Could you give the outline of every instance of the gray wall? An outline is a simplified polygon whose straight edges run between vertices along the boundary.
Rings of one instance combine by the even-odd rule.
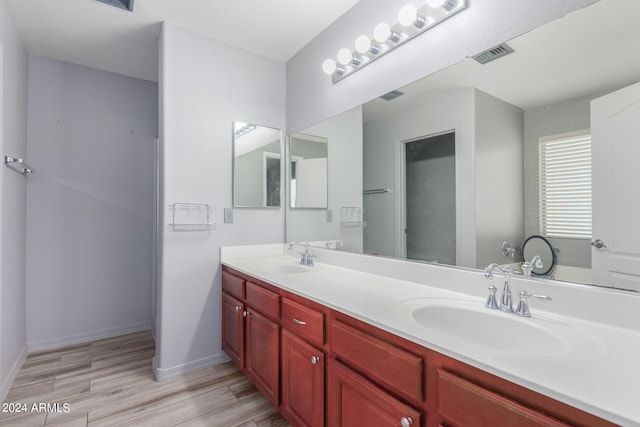
[[[284,232],[284,209],[234,209],[234,224],[223,224],[223,209],[232,205],[232,136],[229,130],[232,122],[240,120],[280,129],[285,129],[285,68],[283,64],[188,31],[165,22],[160,41],[160,109],[162,164],[162,225],[156,359],[154,363],[155,374],[160,379],[227,360],[221,349],[221,272],[219,252],[221,246],[283,242]],[[168,230],[168,205],[178,202],[208,203],[215,206],[213,221],[217,230],[209,232],[177,233]]]
[[[501,263],[518,261],[518,259],[504,259],[500,250],[503,241],[507,241],[513,246],[522,247],[524,232],[523,169],[523,110],[481,91],[475,89],[475,144],[476,252],[476,268],[483,268],[494,262]]]
[[[86,67],[31,55],[29,66],[29,134],[28,157],[40,171],[28,181],[27,279],[28,341],[30,350],[57,347],[67,344],[149,328],[151,317],[154,140],[157,136],[157,84]]]
[[[526,110],[524,115],[525,123],[524,169],[525,177],[524,185],[525,191],[525,232],[527,236],[536,234],[540,234],[539,223],[539,197],[538,154],[539,138],[547,136],[588,129],[590,128],[590,101],[605,94],[608,92],[600,92],[594,94],[533,109]],[[590,241],[582,239],[550,238],[553,247],[558,248],[557,259],[558,264],[576,267],[591,268],[591,250]]]
[[[15,375],[26,355],[26,297],[25,274],[26,218],[26,184],[34,176],[22,176],[2,164],[0,174],[0,196],[1,200],[0,221],[0,401],[3,401]],[[10,18],[4,2],[0,2],[0,154],[29,159],[27,155],[27,78],[28,58],[27,53]]]

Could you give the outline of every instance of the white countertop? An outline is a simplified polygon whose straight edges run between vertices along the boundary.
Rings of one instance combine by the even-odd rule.
[[[552,329],[576,344],[572,350],[560,355],[532,354],[505,346],[506,350],[492,349],[425,328],[410,317],[411,310],[427,299],[459,300],[460,305],[483,306],[487,293],[485,287],[489,284],[479,271],[469,271],[382,258],[311,249],[318,257],[314,267],[307,267],[303,273],[279,273],[264,267],[270,264],[297,264],[298,259],[284,254],[289,252],[285,245],[260,245],[262,246],[222,248],[221,260],[222,264],[366,322],[382,329],[603,418],[625,426],[640,426],[640,295],[534,279],[512,279],[513,294],[525,289],[552,296],[554,300],[549,303],[530,301],[533,318],[518,318],[512,314],[486,310],[498,316],[509,316],[519,322],[531,322],[527,326]],[[496,275],[495,286],[501,288],[502,278]],[[484,328],[482,324],[469,324],[468,328]],[[503,337],[507,343],[513,338]]]

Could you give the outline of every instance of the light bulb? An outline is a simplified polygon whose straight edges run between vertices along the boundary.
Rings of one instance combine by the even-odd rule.
[[[377,42],[382,43],[386,42],[391,34],[391,30],[388,24],[384,23],[379,23],[374,29],[374,38]]]
[[[342,65],[349,65],[351,62],[353,58],[353,54],[352,53],[349,49],[345,48],[339,51],[337,55],[338,62]]]
[[[361,35],[356,39],[355,44],[356,51],[361,54],[366,54],[368,53],[373,55],[377,55],[380,51],[380,47],[372,42],[370,38],[365,35]]]
[[[374,38],[377,42],[382,43],[389,41],[396,43],[400,40],[400,35],[394,32],[388,24],[384,23],[379,23],[374,29]]]
[[[404,5],[400,10],[398,16],[398,21],[402,26],[407,27],[414,25],[418,19],[417,9],[412,5]]]
[[[371,46],[371,41],[368,36],[364,35],[361,35],[356,39],[355,44],[356,51],[359,53],[364,54],[368,52]]]
[[[326,59],[323,63],[322,68],[323,70],[326,74],[331,75],[336,72],[337,68],[337,66],[336,62],[332,59]]]

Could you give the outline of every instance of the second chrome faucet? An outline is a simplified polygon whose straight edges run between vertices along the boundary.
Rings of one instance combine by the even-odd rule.
[[[493,272],[496,268],[503,273],[505,278],[504,286],[501,294],[500,303],[497,302],[496,295],[497,288],[492,285],[487,287],[490,293],[485,304],[486,307],[492,309],[499,309],[504,312],[511,313],[524,317],[531,317],[530,310],[528,304],[528,297],[534,297],[544,301],[551,301],[550,297],[542,295],[535,295],[525,291],[519,292],[519,302],[515,312],[513,306],[511,286],[511,278],[513,274],[517,274],[513,269],[507,266],[503,266],[493,263],[486,268],[484,275],[486,279],[493,279]],[[531,263],[535,263],[535,258]]]

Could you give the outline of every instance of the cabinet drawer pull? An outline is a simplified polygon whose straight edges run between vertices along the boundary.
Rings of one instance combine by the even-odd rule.
[[[320,360],[319,357],[315,356],[312,356],[311,359],[311,363],[314,365],[316,365],[319,361]]]
[[[235,311],[238,312],[243,308],[240,306],[235,306]]]
[[[411,417],[402,417],[400,420],[401,426],[404,427],[410,427],[413,423],[413,421]]]
[[[294,317],[293,320],[293,322],[299,325],[306,325],[307,323],[307,322],[300,320]]]

